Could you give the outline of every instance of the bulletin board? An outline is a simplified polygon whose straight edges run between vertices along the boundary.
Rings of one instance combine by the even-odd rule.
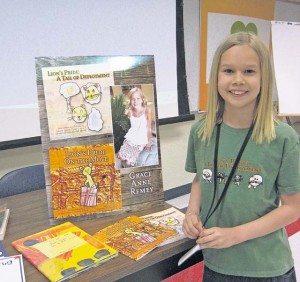
[[[270,36],[270,22],[274,17],[274,10],[275,0],[269,0],[264,1],[256,0],[249,1],[245,0],[229,0],[225,1],[219,0],[201,0],[200,16],[201,20],[200,25],[200,70],[199,111],[205,111],[206,109],[208,86],[208,80],[213,54],[222,39],[234,32],[239,31],[255,31],[256,29],[257,34],[267,46],[269,46]]]

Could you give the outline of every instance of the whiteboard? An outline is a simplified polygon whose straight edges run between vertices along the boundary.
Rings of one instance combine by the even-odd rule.
[[[278,97],[278,106],[280,115],[300,115],[300,81],[299,77],[300,59],[300,23],[294,22],[272,21],[272,36],[273,56]]]
[[[273,55],[275,75],[278,97],[278,106],[280,115],[300,115],[300,81],[299,77],[300,61],[300,23],[279,21],[272,21],[272,37]]]
[[[24,1],[20,0],[2,0],[0,14],[0,60],[1,64],[0,75],[2,88],[0,103],[0,142],[40,136],[34,57],[61,56],[128,55],[154,55],[156,76],[158,111],[159,119],[178,116],[176,48],[176,0],[155,1],[141,0],[88,0],[63,0],[59,1],[39,0]]]

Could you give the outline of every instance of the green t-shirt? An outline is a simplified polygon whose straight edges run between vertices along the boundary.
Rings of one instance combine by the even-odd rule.
[[[240,160],[238,168],[234,174],[224,199],[216,211],[207,222],[206,228],[215,226],[222,227],[234,227],[257,219],[278,207],[280,200],[280,194],[287,194],[300,191],[300,152],[299,137],[291,127],[283,122],[276,126],[276,139],[270,143],[264,143],[258,146],[251,138]],[[255,277],[270,277],[284,274],[293,267],[293,260],[285,228],[259,238],[247,241],[229,248],[221,249],[203,249],[205,264],[214,271],[229,275]],[[215,129],[210,143],[206,144],[200,140],[197,133],[202,121],[197,121],[192,127],[190,133],[186,163],[185,167],[186,171],[197,173],[200,183],[202,192],[201,215],[204,221],[212,201],[214,188],[213,183],[213,176],[214,170],[213,165],[216,131]],[[215,203],[222,192],[235,160],[247,133],[249,129],[236,129],[223,124],[221,126],[218,157],[218,166],[217,191]]]

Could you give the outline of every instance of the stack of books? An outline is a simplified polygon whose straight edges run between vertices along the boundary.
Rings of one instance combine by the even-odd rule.
[[[144,256],[157,247],[182,239],[184,236],[181,228],[184,214],[175,208],[171,208],[166,210],[141,217],[135,216],[130,216],[107,227],[97,232],[94,237],[116,249],[121,253],[135,260],[139,260]]]

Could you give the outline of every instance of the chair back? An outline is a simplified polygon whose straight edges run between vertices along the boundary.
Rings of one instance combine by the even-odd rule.
[[[0,178],[0,198],[6,197],[21,193],[33,191],[40,189],[46,188],[44,170],[44,165],[42,164],[35,165],[17,169],[9,172]]]

